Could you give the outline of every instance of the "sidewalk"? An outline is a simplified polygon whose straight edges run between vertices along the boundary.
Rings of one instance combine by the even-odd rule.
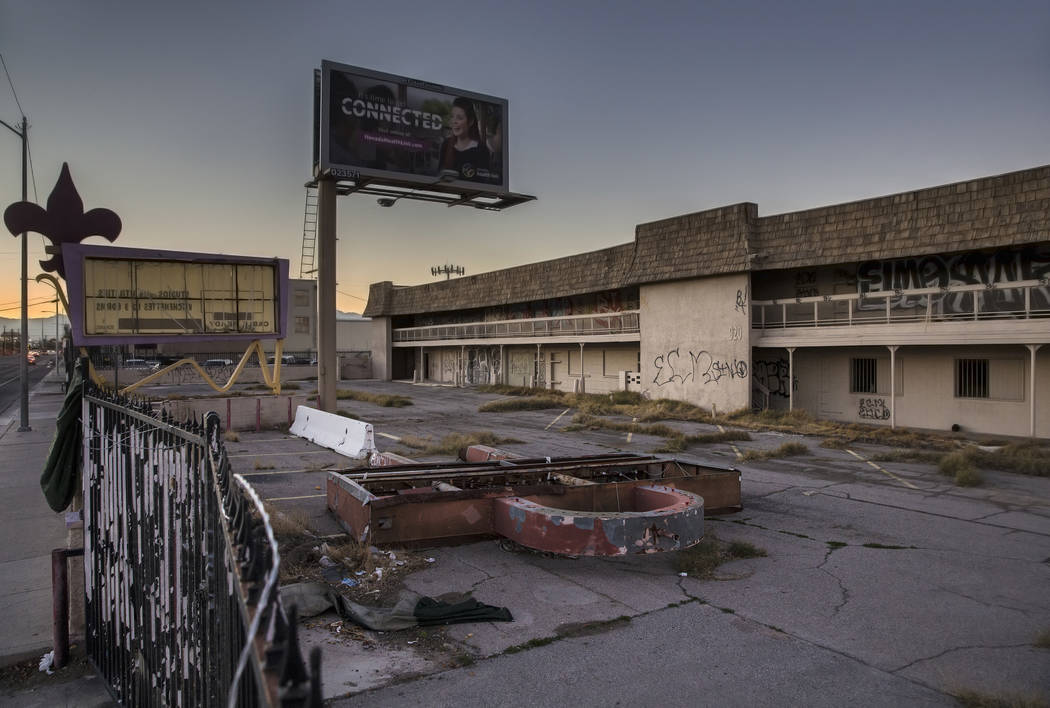
[[[17,402],[0,419],[0,628],[0,668],[29,659],[38,659],[52,649],[52,605],[51,550],[68,545],[64,513],[54,513],[45,501],[39,482],[56,428],[56,420],[64,398],[61,376],[52,370],[30,393],[30,431],[18,432],[19,413]],[[104,684],[90,671],[87,675],[69,677],[36,675],[21,689],[5,688],[0,694],[0,703],[22,706],[50,706],[111,705]]]
[[[38,658],[52,647],[51,550],[66,546],[67,534],[63,514],[55,514],[46,503],[39,481],[56,428],[56,418],[63,402],[62,379],[53,370],[30,393],[29,411],[31,431],[18,432],[18,403],[9,410],[0,430],[0,624],[4,629],[0,634],[0,665],[7,665],[34,656]]]

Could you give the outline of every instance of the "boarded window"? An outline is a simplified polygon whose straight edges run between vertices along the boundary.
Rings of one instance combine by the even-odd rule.
[[[989,398],[989,359],[955,359],[955,396],[959,398]]]
[[[877,359],[873,358],[851,358],[850,393],[878,393],[878,372]]]
[[[308,307],[310,303],[309,291],[304,289],[296,289],[294,296],[294,305],[297,307]]]

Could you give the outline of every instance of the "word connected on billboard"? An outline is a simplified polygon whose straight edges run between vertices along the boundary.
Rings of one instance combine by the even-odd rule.
[[[319,171],[339,178],[376,181],[401,186],[423,187],[447,184],[477,191],[500,193],[508,191],[506,138],[507,100],[375,71],[323,61],[317,98],[319,138],[317,160]]]
[[[144,334],[241,334],[275,335],[277,331],[275,312],[275,270],[273,265],[163,262],[89,258],[84,263],[85,304],[85,335]]]

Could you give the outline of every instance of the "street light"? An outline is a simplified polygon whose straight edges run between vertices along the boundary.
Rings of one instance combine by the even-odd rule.
[[[28,401],[28,335],[27,284],[27,232],[22,230],[21,237],[21,334],[20,357],[20,423],[18,431],[23,432],[30,431]],[[23,114],[21,124],[21,131],[0,119],[0,124],[7,128],[20,138],[22,142],[22,202],[27,201],[27,143],[28,125],[27,118]]]

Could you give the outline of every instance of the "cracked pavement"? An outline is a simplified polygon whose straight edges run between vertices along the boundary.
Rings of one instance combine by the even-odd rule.
[[[998,695],[1024,694],[1050,700],[1050,650],[1033,647],[1036,636],[1050,627],[1050,479],[986,471],[984,487],[958,489],[927,464],[882,462],[875,468],[865,461],[881,449],[871,444],[855,448],[860,457],[817,447],[819,439],[757,434],[740,449],[774,448],[787,437],[807,443],[812,455],[740,464],[728,444],[696,445],[678,457],[742,470],[743,512],[706,519],[706,531],[726,541],[747,541],[767,551],[767,557],[733,561],[720,567],[712,581],[677,576],[671,554],[607,559],[554,557],[504,550],[494,541],[428,551],[437,561],[406,579],[406,586],[422,594],[469,593],[480,601],[510,608],[516,621],[450,626],[447,634],[456,647],[476,658],[472,665],[447,671],[419,658],[415,665],[400,655],[396,669],[378,669],[374,687],[335,705],[388,706],[417,702],[429,705],[697,704],[753,705],[956,705],[951,692],[967,689]],[[362,406],[357,410],[381,432],[399,436],[487,430],[526,441],[509,448],[528,454],[579,454],[617,449],[648,453],[660,440],[601,431],[563,432],[571,414],[546,430],[560,410],[478,415],[476,406],[497,396],[379,382],[353,382],[356,389],[411,396],[416,404],[408,413]],[[562,636],[561,627],[607,623],[595,634]],[[288,476],[257,476],[257,489],[280,483]],[[335,682],[339,658],[326,656],[324,672]],[[712,427],[689,423],[689,431],[704,432]],[[293,495],[276,487],[264,496]],[[532,642],[528,651],[502,652]],[[381,449],[397,445],[378,436]]]

